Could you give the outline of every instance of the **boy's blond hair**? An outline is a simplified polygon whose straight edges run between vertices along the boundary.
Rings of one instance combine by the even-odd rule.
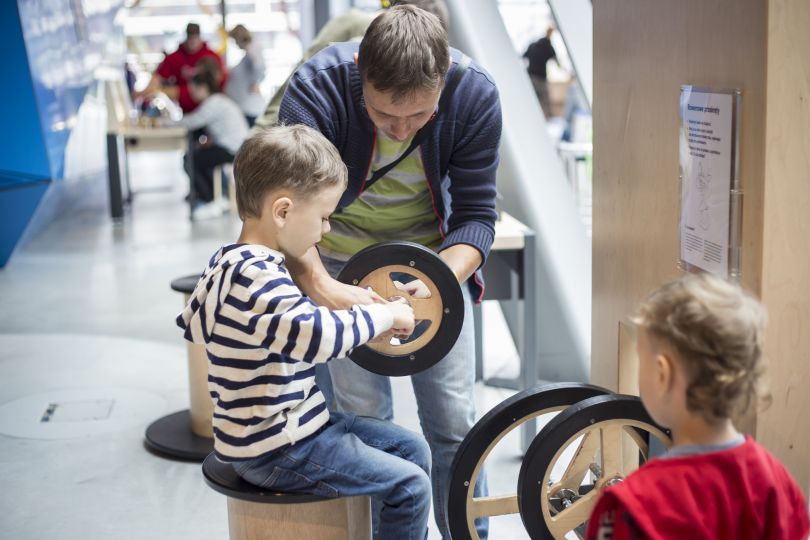
[[[758,397],[763,397],[760,378],[764,370],[763,351],[764,328],[766,320],[765,310],[758,301],[738,286],[710,274],[688,274],[682,278],[667,284],[653,292],[639,307],[633,322],[648,332],[655,345],[656,340],[671,346],[687,377],[686,405],[689,411],[699,414],[710,424],[744,413]]]
[[[241,219],[260,218],[266,196],[276,190],[287,189],[299,196],[307,198],[325,188],[338,185],[346,186],[348,181],[347,169],[334,145],[319,132],[304,125],[277,126],[258,132],[244,141],[234,159],[234,173],[238,213]]]

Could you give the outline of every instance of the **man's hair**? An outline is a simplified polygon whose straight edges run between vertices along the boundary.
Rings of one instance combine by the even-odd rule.
[[[188,23],[186,27],[186,33],[187,37],[194,36],[199,37],[201,34],[201,30],[199,24],[195,23]]]
[[[360,43],[358,59],[358,66],[363,82],[369,82],[379,92],[392,92],[392,100],[396,102],[422,91],[435,91],[441,89],[450,63],[449,48],[446,31],[437,17],[421,9],[408,5],[400,5],[387,10],[373,20]]]
[[[241,219],[260,218],[266,196],[273,191],[286,189],[303,198],[310,197],[325,188],[338,185],[346,186],[348,179],[347,169],[334,145],[318,131],[303,125],[281,126],[270,127],[244,140],[234,159],[234,173],[238,214]]]
[[[390,5],[391,7],[399,5],[412,5],[428,12],[436,16],[439,20],[446,31],[449,31],[449,11],[446,2],[443,0],[391,0]]]
[[[667,284],[656,290],[639,306],[633,322],[648,332],[654,344],[658,341],[670,345],[687,377],[686,405],[689,411],[699,414],[710,424],[745,412],[758,397],[768,399],[760,385],[760,378],[764,371],[763,346],[766,317],[764,309],[758,301],[738,286],[710,274],[688,274],[682,278]]]

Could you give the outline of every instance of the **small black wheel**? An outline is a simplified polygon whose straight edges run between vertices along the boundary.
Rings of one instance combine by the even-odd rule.
[[[397,341],[369,343],[354,350],[350,356],[353,361],[365,369],[379,374],[391,376],[405,376],[420,372],[434,365],[446,356],[456,342],[462,327],[464,315],[464,306],[461,288],[453,272],[435,252],[418,244],[400,241],[375,244],[355,254],[346,264],[338,276],[338,281],[362,287],[369,287],[384,298],[404,296],[414,309],[416,319],[421,322],[411,339],[401,342]],[[430,298],[414,298],[396,287],[392,274],[409,276],[422,280],[430,291]]]
[[[492,450],[505,435],[524,423],[541,415],[558,411],[589,397],[607,394],[607,389],[585,384],[571,383],[557,383],[542,386],[517,393],[493,408],[476,423],[459,446],[452,465],[448,501],[449,532],[454,540],[479,539],[474,523],[477,518],[518,513],[518,495],[474,498],[474,488],[481,468]]]
[[[650,436],[657,438],[667,447],[671,444],[670,435],[650,418],[638,397],[612,394],[588,398],[566,409],[550,421],[533,440],[522,463],[518,479],[518,487],[520,514],[525,527],[532,539],[563,539],[571,532],[578,538],[583,538],[587,521],[599,495],[605,487],[622,480],[649,457]],[[552,477],[555,466],[565,453],[568,462],[559,478]]]

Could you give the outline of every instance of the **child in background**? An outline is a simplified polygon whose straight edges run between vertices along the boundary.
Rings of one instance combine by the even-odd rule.
[[[189,341],[205,344],[209,360],[209,389],[214,402],[214,451],[220,460],[232,463],[236,472],[249,482],[274,491],[312,493],[326,497],[370,495],[382,506],[375,536],[382,539],[425,539],[430,505],[430,451],[423,437],[385,421],[329,411],[315,380],[315,364],[346,356],[352,349],[380,335],[410,335],[414,325],[413,309],[402,301],[386,302],[333,311],[314,305],[294,284],[285,266],[285,257],[298,258],[319,242],[323,233],[329,230],[329,218],[347,185],[347,170],[334,146],[316,130],[299,125],[273,128],[247,139],[238,152],[234,164],[238,210],[244,224],[238,241],[219,250],[210,261],[178,322]]]
[[[247,135],[248,125],[238,105],[219,91],[216,72],[206,69],[201,69],[190,79],[189,90],[192,97],[199,105],[193,112],[187,113],[176,123],[191,130],[204,130],[208,138],[206,144],[193,143],[193,147],[189,149],[185,163],[186,172],[193,183],[197,199],[203,203],[194,209],[192,215],[193,219],[207,219],[222,215],[223,209],[213,202],[213,174],[216,166],[232,162],[238,149]]]
[[[807,506],[800,490],[784,467],[764,447],[736,430],[731,419],[756,402],[760,375],[764,370],[762,355],[765,315],[760,303],[737,287],[715,276],[690,274],[657,290],[641,305],[636,316],[640,398],[653,420],[672,430],[673,446],[665,455],[646,464],[622,482],[605,490],[590,517],[586,539],[605,539],[730,539],[806,539],[810,530]]]

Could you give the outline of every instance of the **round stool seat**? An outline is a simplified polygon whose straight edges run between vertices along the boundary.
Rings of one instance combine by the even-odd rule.
[[[200,276],[198,274],[194,274],[174,279],[171,283],[172,290],[183,293],[187,294],[191,294],[194,290],[198,281]]]
[[[266,504],[295,504],[317,502],[330,499],[310,494],[273,492],[249,483],[237,475],[231,464],[220,461],[212,452],[205,458],[202,467],[206,483],[213,489],[231,498]]]

